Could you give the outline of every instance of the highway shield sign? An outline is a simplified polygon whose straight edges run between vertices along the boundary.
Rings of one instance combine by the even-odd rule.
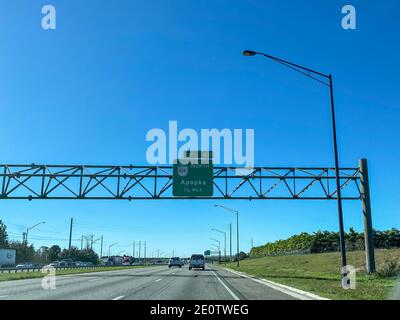
[[[211,161],[207,163],[202,163],[200,159],[195,159],[196,161],[185,159],[185,161],[175,160],[173,167],[173,196],[194,197],[204,197],[213,195],[213,165]]]

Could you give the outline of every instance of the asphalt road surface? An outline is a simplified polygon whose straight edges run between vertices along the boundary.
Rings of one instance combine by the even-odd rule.
[[[61,276],[56,276],[56,289],[50,289],[44,290],[41,285],[42,279],[31,279],[0,282],[0,300],[30,300],[39,299],[50,300],[54,299],[61,300],[65,299],[80,300],[90,299],[113,300],[131,299],[136,300],[233,300],[260,299],[269,300],[282,299],[286,300],[300,298],[297,296],[288,294],[256,281],[208,264],[205,271],[199,270],[188,270],[187,266],[170,269],[166,266],[159,266],[112,271],[108,271],[91,273]]]

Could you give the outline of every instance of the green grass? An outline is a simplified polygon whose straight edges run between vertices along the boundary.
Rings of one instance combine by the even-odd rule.
[[[108,267],[98,268],[78,269],[60,270],[56,272],[56,276],[74,274],[89,273],[107,271],[112,271],[145,267],[143,266],[121,266],[119,267]],[[9,273],[0,273],[0,282],[3,281],[18,280],[25,279],[40,278],[45,276],[47,274],[40,272],[13,272]]]
[[[341,279],[340,270],[341,262],[339,253],[310,254],[306,255],[268,257],[247,259],[240,262],[239,268],[233,263],[226,265],[230,268],[250,274],[260,278],[264,278],[279,283],[287,285],[313,293],[329,299],[379,299],[387,299],[398,282],[396,278],[383,278],[376,275],[367,275],[365,269],[365,255],[363,251],[356,251],[347,253],[348,264],[360,269],[357,273],[356,280],[356,289],[352,290],[344,290],[341,285]],[[378,271],[383,264],[388,259],[398,259],[400,262],[400,249],[391,249],[389,250],[375,250]]]

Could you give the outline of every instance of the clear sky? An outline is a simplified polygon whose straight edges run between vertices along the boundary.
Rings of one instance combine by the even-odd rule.
[[[400,141],[398,124],[400,115],[399,64],[400,3],[396,0],[350,1],[357,11],[357,30],[343,30],[341,8],[349,2],[331,0],[227,1],[169,1],[22,0],[0,1],[0,163],[84,164],[146,164],[146,132],[153,128],[167,129],[169,120],[177,120],[179,128],[255,129],[255,164],[261,166],[333,166],[333,157],[328,89],[262,57],[246,58],[241,55],[243,48],[264,51],[334,75],[340,161],[342,166],[356,166],[362,156],[369,159],[374,227],[378,229],[400,227],[398,196]],[[110,201],[0,201],[0,218],[8,225],[11,238],[20,239],[24,228],[40,221],[47,223],[31,231],[30,240],[37,247],[56,243],[66,247],[70,217],[75,219],[73,238],[77,239],[86,234],[104,235],[105,246],[118,241],[112,252],[132,252],[132,241],[147,240],[148,254],[157,249],[167,254],[186,255],[209,248],[211,237],[222,237],[210,231],[211,227],[223,229],[235,219],[227,212],[213,207],[214,201],[140,201],[132,202]],[[251,237],[257,245],[304,231],[323,229],[337,230],[336,202],[257,201],[226,202],[220,203],[240,210],[241,226],[241,249],[249,250]],[[345,226],[362,230],[361,204],[357,201],[344,203]],[[57,30],[45,31],[41,28],[41,7],[46,4],[55,5],[57,12]]]

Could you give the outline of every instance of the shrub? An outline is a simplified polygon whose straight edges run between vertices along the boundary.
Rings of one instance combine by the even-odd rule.
[[[394,277],[400,275],[400,263],[398,259],[393,258],[389,260],[386,260],[382,266],[381,266],[377,272],[378,276],[385,278]]]

